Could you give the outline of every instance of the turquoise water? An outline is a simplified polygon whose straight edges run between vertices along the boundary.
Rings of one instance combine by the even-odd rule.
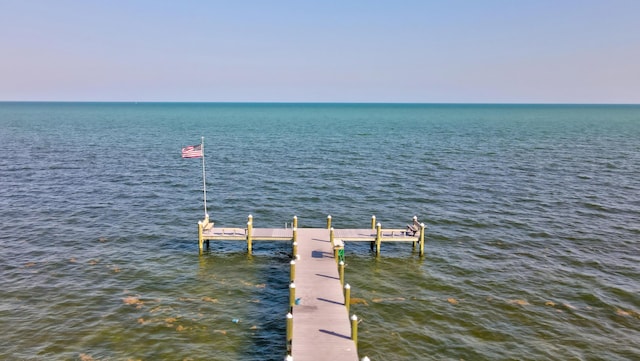
[[[209,213],[217,225],[242,227],[251,213],[256,227],[281,227],[296,214],[302,227],[323,227],[330,213],[336,228],[368,228],[372,214],[387,228],[403,228],[415,214],[428,225],[425,260],[421,260],[408,245],[383,244],[380,259],[371,254],[368,245],[347,244],[347,279],[358,302],[351,307],[360,319],[359,354],[378,360],[640,360],[640,106],[529,105],[253,104],[0,103],[0,320],[0,360],[184,360],[280,360],[284,358],[289,246],[284,243],[254,245],[253,257],[246,257],[244,243],[213,243],[210,251],[199,257],[195,222],[203,217],[201,160],[180,158],[180,148],[205,139]]]

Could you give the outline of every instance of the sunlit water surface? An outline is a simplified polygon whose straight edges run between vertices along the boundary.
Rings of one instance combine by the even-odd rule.
[[[359,317],[359,354],[378,360],[640,360],[640,106],[252,104],[156,104],[0,103],[0,348],[0,360],[280,360],[284,358],[290,250],[289,243],[257,243],[250,258],[241,242],[212,243],[210,250],[198,256],[196,222],[203,217],[201,164],[199,159],[180,159],[180,147],[197,144],[204,135],[209,213],[217,225],[242,227],[251,213],[256,227],[282,227],[297,214],[301,227],[323,227],[330,213],[335,228],[367,228],[373,214],[386,228],[403,228],[415,214],[428,225],[426,257],[421,260],[408,244],[383,244],[381,257],[376,258],[365,244],[347,244],[347,281],[352,286],[353,310]]]

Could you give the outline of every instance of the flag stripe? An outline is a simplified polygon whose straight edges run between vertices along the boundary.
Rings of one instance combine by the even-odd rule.
[[[199,158],[203,156],[202,147],[202,145],[195,145],[193,146],[189,146],[182,148],[181,154],[182,158]]]

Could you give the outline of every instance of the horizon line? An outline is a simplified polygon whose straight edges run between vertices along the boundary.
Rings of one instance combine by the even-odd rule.
[[[281,104],[320,105],[324,104],[363,105],[631,105],[640,105],[640,103],[619,103],[593,102],[589,103],[575,102],[479,102],[418,102],[368,101],[178,101],[174,100],[164,101],[158,101],[110,100],[0,100],[0,103],[100,103],[107,104],[111,103],[130,104],[162,104],[164,103],[183,104]]]

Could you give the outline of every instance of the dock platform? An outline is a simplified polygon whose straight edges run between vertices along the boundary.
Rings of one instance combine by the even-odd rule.
[[[297,247],[299,256],[296,260],[296,268],[294,281],[296,304],[292,307],[293,321],[293,329],[291,350],[294,361],[313,360],[317,361],[330,360],[347,360],[358,361],[357,346],[351,338],[351,329],[348,312],[345,306],[343,291],[334,257],[333,247],[329,239],[329,231],[325,229],[299,229],[298,234]]]
[[[290,315],[287,315],[287,337],[288,351],[293,360],[298,361],[312,360],[317,361],[357,361],[357,317],[349,318],[349,291],[345,302],[343,282],[344,278],[344,262],[337,263],[343,256],[345,242],[371,242],[371,247],[379,256],[381,243],[386,242],[413,242],[414,249],[419,244],[420,256],[424,256],[424,245],[425,225],[414,218],[412,224],[405,229],[383,229],[372,216],[371,228],[363,229],[334,229],[331,225],[331,216],[327,216],[327,228],[297,228],[297,217],[293,217],[292,228],[253,228],[253,218],[250,214],[246,228],[222,227],[215,227],[208,217],[198,223],[198,236],[200,253],[202,254],[205,241],[208,249],[210,240],[233,241],[246,241],[247,251],[251,254],[253,241],[292,241],[292,259],[290,294]]]
[[[375,223],[375,216],[372,217],[371,228],[359,229],[335,229],[331,227],[331,216],[328,216],[326,228],[329,232],[330,242],[338,241],[343,244],[347,242],[371,242],[372,250],[375,244],[376,254],[380,255],[380,247],[383,242],[413,242],[414,249],[418,243],[420,256],[424,256],[424,240],[425,224],[417,222],[417,217],[414,217],[412,225],[407,225],[409,229],[383,229],[380,223]],[[202,221],[198,222],[198,231],[199,249],[202,254],[204,242],[208,245],[210,240],[233,241],[247,241],[247,251],[251,254],[253,241],[295,241],[297,226],[297,217],[293,218],[292,228],[253,228],[253,217],[249,215],[246,228],[228,227],[215,227],[213,222],[209,220],[208,216]]]

